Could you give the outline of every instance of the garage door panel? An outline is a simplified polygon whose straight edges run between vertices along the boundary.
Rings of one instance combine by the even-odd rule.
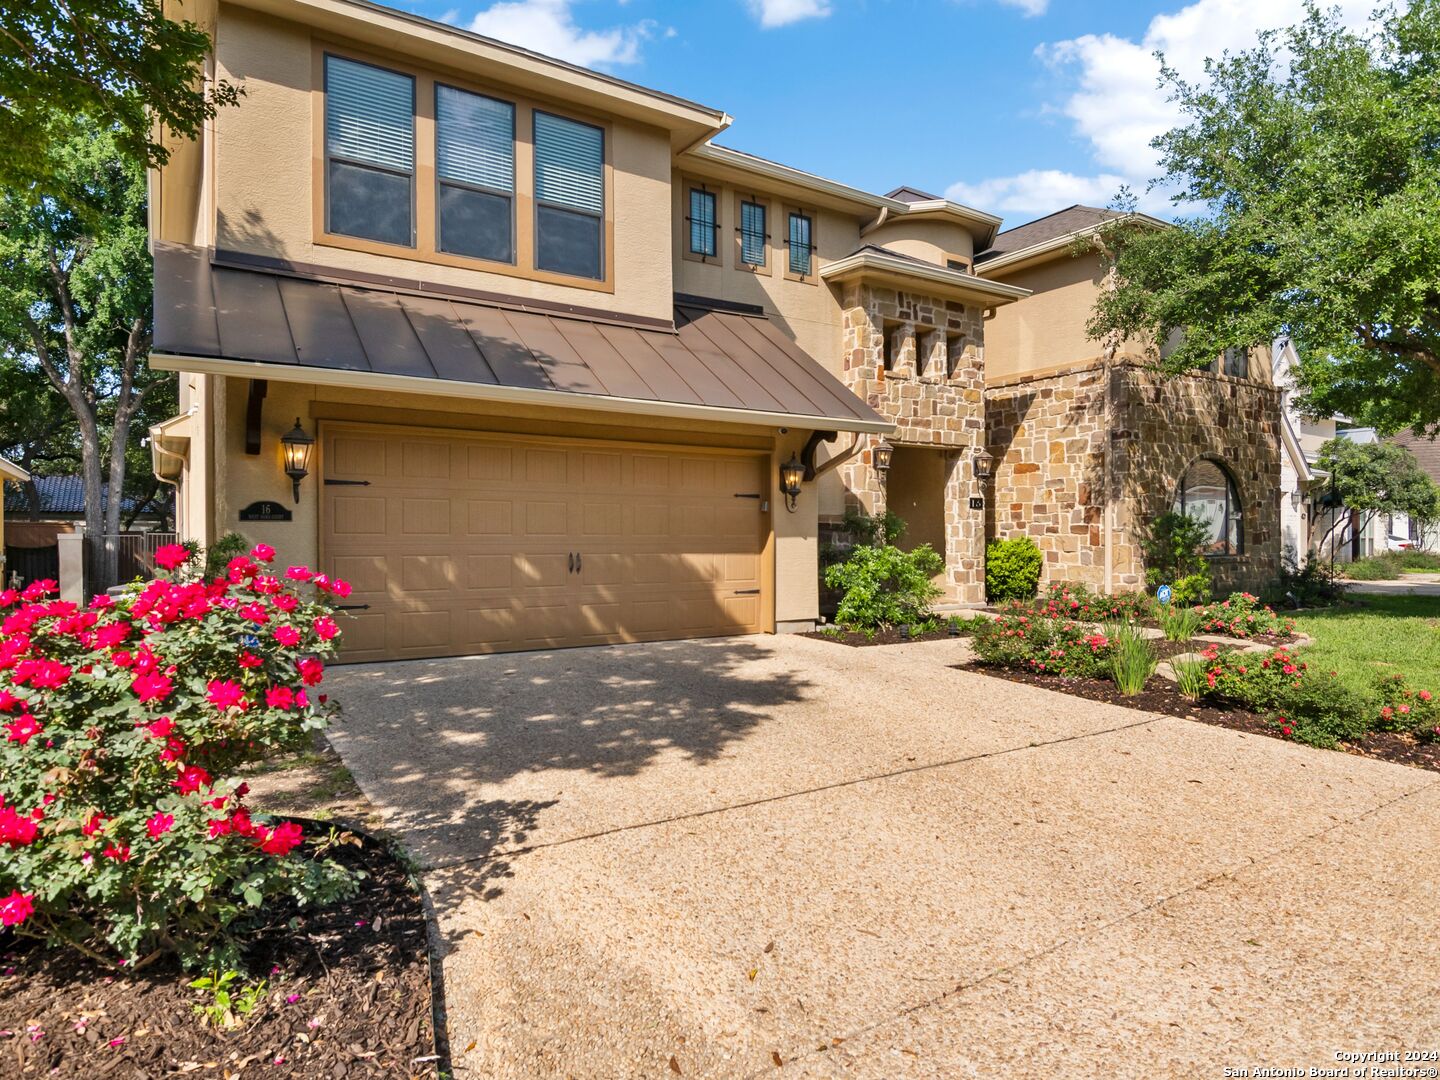
[[[451,532],[451,500],[447,498],[406,498],[401,501],[401,530],[406,536],[415,537],[430,535],[449,536]]]
[[[514,505],[512,501],[490,500],[468,500],[466,508],[467,535],[474,537],[499,536],[510,536],[514,530]]]
[[[349,495],[332,497],[329,518],[331,529],[338,537],[355,536],[383,536],[387,531],[385,499],[376,497]]]
[[[452,556],[447,554],[402,555],[400,562],[399,587],[406,593],[449,591],[457,585]]]
[[[512,554],[492,554],[490,555],[470,555],[465,560],[465,573],[463,588],[472,591],[484,591],[500,589],[511,590],[515,583],[514,567],[516,560]]]
[[[345,466],[345,479],[368,481],[367,488],[325,487],[324,563],[355,586],[352,601],[372,607],[346,628],[344,659],[355,660],[442,655],[758,631],[767,610],[758,593],[769,518],[756,497],[767,481],[766,458],[738,453],[701,453],[560,442],[542,445],[515,437],[453,433],[376,432],[327,427],[322,455],[328,476]]]
[[[524,505],[524,535],[528,537],[568,537],[571,533],[568,501],[527,501]]]

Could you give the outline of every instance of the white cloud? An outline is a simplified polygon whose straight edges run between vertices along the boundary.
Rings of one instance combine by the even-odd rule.
[[[1049,0],[999,0],[1003,5],[1018,9],[1027,18],[1037,17],[1047,12]]]
[[[632,25],[599,30],[584,30],[576,23],[571,9],[573,0],[503,0],[476,14],[467,26],[472,31],[585,67],[600,68],[633,63],[639,59],[640,44],[656,30],[653,20],[643,20]]]
[[[1205,58],[1252,47],[1260,30],[1286,26],[1304,18],[1303,0],[1198,0],[1178,11],[1155,16],[1139,41],[1110,34],[1091,34],[1038,47],[1036,54],[1070,85],[1069,93],[1049,109],[1067,120],[1074,135],[1085,143],[1095,167],[1094,175],[1080,175],[1040,169],[951,187],[951,192],[993,193],[1001,201],[989,205],[1021,215],[1043,214],[1077,201],[1104,204],[1124,182],[1140,197],[1141,208],[1160,213],[1172,211],[1163,192],[1144,193],[1147,183],[1159,172],[1151,140],[1177,124],[1183,117],[1157,84],[1160,72],[1156,51],[1189,82],[1203,79]],[[1339,0],[1343,19],[1352,26],[1364,24],[1374,0]],[[1044,202],[1049,196],[1066,193],[1078,196]]]
[[[826,17],[831,14],[830,0],[748,0],[748,6],[763,28],[773,28],[783,26],[810,18]]]

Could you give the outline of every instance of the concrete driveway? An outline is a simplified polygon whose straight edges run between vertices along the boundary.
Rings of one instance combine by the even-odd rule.
[[[1229,1067],[1333,1065],[1335,1051],[1440,1049],[1440,775],[1062,696],[953,669],[967,649],[959,640],[863,650],[781,636],[337,668],[332,691],[346,707],[332,740],[369,797],[423,865],[449,951],[444,962],[453,1056],[459,1077],[802,1076],[1216,1076]]]

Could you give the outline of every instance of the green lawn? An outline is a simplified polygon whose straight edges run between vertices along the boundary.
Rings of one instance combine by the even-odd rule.
[[[1337,671],[1341,679],[1357,691],[1369,693],[1377,670],[1404,672],[1411,685],[1440,693],[1440,598],[1408,595],[1369,595],[1354,595],[1354,604],[1296,615],[1297,629],[1315,639],[1315,645],[1301,654],[1317,671]]]

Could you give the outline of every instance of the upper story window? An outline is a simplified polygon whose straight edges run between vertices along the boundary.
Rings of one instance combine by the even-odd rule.
[[[790,274],[807,279],[812,275],[814,246],[813,241],[813,220],[810,215],[793,209],[788,215],[788,267]]]
[[[766,266],[767,242],[767,205],[742,198],[740,205],[740,221],[739,225],[740,247],[740,259],[743,264],[753,267],[762,267]]]
[[[717,193],[701,187],[691,187],[689,192],[688,235],[688,250],[691,254],[709,258],[718,256],[718,246]]]
[[[327,55],[325,59],[325,153],[326,227],[328,232],[402,246],[414,246],[415,84],[413,77],[364,63]]]
[[[444,252],[507,263],[515,262],[514,196],[515,192],[515,107],[511,103],[437,83],[435,94],[437,206],[437,247]]]
[[[1242,378],[1247,378],[1249,374],[1249,354],[1247,349],[1235,347],[1225,349],[1221,363],[1221,370],[1227,375]]]
[[[534,116],[535,198],[535,259],[537,268],[578,277],[601,279],[604,275],[604,131],[599,127],[536,110]]]

